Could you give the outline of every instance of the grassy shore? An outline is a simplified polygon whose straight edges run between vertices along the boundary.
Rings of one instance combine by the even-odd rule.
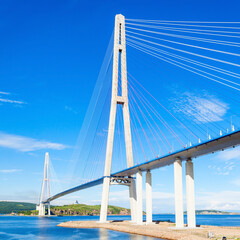
[[[70,204],[72,205],[54,206],[50,206],[51,215],[72,216],[92,216],[99,215],[101,206],[99,205],[74,204]],[[38,210],[34,210],[36,209],[36,204],[29,203],[15,202],[0,202],[0,214],[16,215],[25,216],[34,216],[38,215]],[[109,205],[108,208],[108,215],[130,215],[130,209],[128,209],[121,207]],[[46,212],[47,214],[47,210],[46,208]]]

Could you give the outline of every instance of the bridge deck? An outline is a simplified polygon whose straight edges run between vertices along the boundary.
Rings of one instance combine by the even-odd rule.
[[[92,187],[98,185],[99,185],[103,183],[103,179],[104,179],[102,176],[101,178],[85,183],[70,189],[66,190],[55,195],[51,197],[44,201],[42,202],[44,203],[48,203],[46,202],[52,201],[63,196],[70,194],[77,191]]]
[[[194,158],[218,151],[226,149],[232,147],[234,147],[240,144],[240,130],[233,132],[214,139],[206,141],[201,143],[181,150],[161,157],[135,166],[121,171],[113,174],[115,176],[129,176],[136,173],[140,168],[143,171],[150,170],[162,167],[173,164],[176,158],[180,158],[183,161],[188,159],[189,158]]]
[[[135,166],[130,168],[125,169],[116,173],[114,173],[110,176],[130,176],[134,174],[139,170],[145,171],[154,169],[162,167],[173,164],[176,158],[180,158],[183,161],[189,158],[194,158],[211,153],[240,145],[240,130],[238,130],[211,140],[206,141],[201,143],[181,150],[161,157]],[[44,203],[51,201],[68,194],[81,190],[98,185],[103,183],[104,177],[92,181],[67,190],[55,195],[44,201]]]

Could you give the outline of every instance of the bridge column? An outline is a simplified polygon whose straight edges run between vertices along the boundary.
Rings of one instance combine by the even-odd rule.
[[[52,215],[51,214],[50,209],[50,201],[48,204],[48,216]]]
[[[151,224],[152,222],[152,184],[151,173],[149,169],[146,174],[146,222],[147,224]]]
[[[131,181],[131,183],[129,187],[130,204],[131,206],[131,221],[135,223],[137,220],[137,211],[136,213],[137,204],[136,187],[136,183],[134,178],[132,178]]]
[[[105,177],[103,181],[103,186],[102,199],[101,203],[100,218],[100,222],[107,222],[107,213],[108,207],[109,193],[110,181],[110,177]]]
[[[184,226],[183,207],[183,193],[182,174],[182,163],[180,159],[178,158],[177,158],[174,163],[174,178],[175,196],[175,218],[176,228],[183,228]]]
[[[143,198],[142,189],[142,172],[143,171],[139,170],[136,175],[137,181],[137,224],[140,225],[143,223],[143,201],[142,196]]]
[[[40,203],[39,206],[39,216],[45,216],[45,205],[42,203]]]
[[[191,159],[188,159],[186,162],[186,186],[187,204],[187,221],[188,227],[193,228],[197,227],[196,226],[195,206],[194,187],[194,178],[193,167],[193,163]]]

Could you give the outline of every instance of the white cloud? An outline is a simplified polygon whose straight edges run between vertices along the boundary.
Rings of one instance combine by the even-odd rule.
[[[0,201],[12,201],[25,202],[38,203],[39,201],[39,192],[31,190],[25,190],[27,191],[22,190],[20,191],[12,192],[11,194],[7,194],[3,193],[0,195]]]
[[[238,179],[232,180],[231,183],[236,186],[240,187],[240,178]]]
[[[74,112],[72,113],[77,114],[78,112],[74,110],[73,109],[73,108],[69,106],[65,106],[65,110],[67,111]]]
[[[173,212],[174,208],[174,193],[172,192],[153,191],[152,193],[153,209],[154,213],[165,212]],[[110,192],[109,202],[111,206],[112,205],[120,206],[129,208],[129,191],[127,188],[126,190],[114,191]],[[143,207],[145,210],[146,197],[146,193],[144,189],[143,191]]]
[[[239,164],[240,153],[240,149],[239,147],[237,148],[229,149],[224,151],[218,152],[212,160],[213,160],[215,164],[212,164],[208,166],[208,168],[213,170],[215,174],[220,175],[229,175],[232,170]]]
[[[218,152],[215,158],[217,160],[224,161],[228,161],[236,159],[236,160],[238,159],[239,161],[240,155],[240,148],[232,148],[234,149],[230,149],[220,152]]]
[[[50,142],[42,140],[35,139],[17,135],[14,135],[2,133],[0,131],[0,147],[2,147],[14,149],[19,151],[26,152],[34,151],[42,149],[47,149],[62,150],[66,148],[67,148],[67,146],[63,144]]]
[[[211,209],[231,211],[238,210],[240,209],[240,191],[221,191],[217,192],[196,192],[196,209]],[[174,211],[174,192],[161,192],[153,191],[153,208],[155,213],[164,212],[166,213]],[[127,207],[129,206],[129,201],[128,194],[129,194],[127,190],[122,190],[124,191],[114,192],[110,193],[110,203],[114,205],[119,205]],[[186,200],[184,197],[184,206],[186,206]],[[145,191],[143,192],[143,198],[145,199]],[[145,206],[145,201],[144,199],[143,203]]]
[[[222,191],[218,192],[202,192],[197,194],[196,201],[196,208],[199,209],[205,209],[226,210],[230,211],[239,210],[240,208],[240,191]]]
[[[110,192],[109,202],[111,202],[111,204],[117,204],[121,203],[119,204],[125,203],[125,204],[129,202],[129,192],[126,188],[126,190],[114,191]]]
[[[240,191],[221,191],[217,192],[196,192],[196,209],[212,209],[225,211],[234,211],[240,209]],[[167,213],[174,212],[174,192],[163,192],[153,191],[153,207],[154,213],[158,213],[162,212]],[[129,207],[129,194],[128,190],[110,192],[110,205],[116,205],[120,206]],[[143,200],[144,198],[143,205],[145,210],[145,191],[143,191]],[[184,196],[184,205],[186,208],[186,200]],[[95,202],[100,203],[100,199]],[[240,178],[239,183],[240,185]]]
[[[1,171],[0,169],[0,173],[13,173],[19,172],[23,171],[20,169],[2,169]]]
[[[202,123],[215,122],[223,120],[223,117],[226,113],[228,108],[229,108],[227,104],[221,101],[215,97],[206,93],[200,94],[195,94],[187,92],[184,92],[180,98],[175,98],[170,100],[175,103],[174,104],[174,111],[181,113],[192,119],[196,122],[198,123]]]
[[[4,92],[0,91],[0,94],[3,95],[10,95],[10,93],[6,92]]]
[[[152,193],[152,196],[153,200],[158,200],[169,199],[167,200],[171,199],[174,199],[174,193],[162,192],[156,192],[156,191]]]
[[[22,104],[24,104],[24,102],[20,101],[13,100],[0,98],[0,102],[9,103]]]
[[[13,100],[5,98],[0,97],[0,103],[4,103],[17,104],[21,104],[19,105],[24,104],[25,104],[25,102],[16,100]],[[10,95],[10,93],[8,92],[4,92],[0,91],[0,95]]]

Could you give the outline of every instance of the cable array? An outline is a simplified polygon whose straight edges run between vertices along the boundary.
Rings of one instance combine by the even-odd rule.
[[[239,106],[240,76],[239,68],[240,22],[212,22],[190,21],[169,21],[126,19],[126,43],[129,48],[128,61],[131,74],[127,71],[130,117],[134,164],[145,162],[165,155],[178,150],[186,148],[220,134],[234,129],[232,120],[222,118],[226,112],[240,118],[232,106]],[[78,141],[71,160],[71,168],[67,175],[72,185],[84,183],[103,176],[107,141],[109,115],[111,99],[111,80],[112,74],[111,70],[112,58],[113,40],[112,38],[101,71],[84,121],[79,136]],[[174,71],[178,69],[196,76],[196,84],[212,93],[201,96],[193,93],[183,93],[176,102],[172,96],[172,105],[166,101],[171,99],[160,99],[154,95],[148,87],[142,83],[141,76],[131,68],[134,64],[137,70],[148,65],[151,72],[148,76],[153,76],[157,68],[152,63],[170,65]],[[127,167],[122,106],[117,106],[112,165],[112,172],[117,172]],[[118,95],[121,96],[121,74],[119,71],[119,82]],[[145,56],[154,60],[150,63],[143,60]],[[222,115],[218,117],[214,108],[222,111]],[[226,99],[226,103],[218,99],[215,95],[221,95],[221,99]],[[144,57],[139,57],[141,53]]]
[[[237,38],[240,38],[240,22],[234,22],[230,23],[224,22],[179,22],[147,20],[127,19],[126,28],[126,42],[128,46],[151,57],[199,76],[203,80],[198,85],[206,86],[208,80],[214,84],[209,85],[209,91],[219,92],[222,98],[225,98],[229,104],[235,104],[239,103],[238,99],[240,88],[239,59],[240,55],[238,51],[240,44]],[[228,111],[233,116],[239,117],[237,113],[221,101],[214,97],[206,100],[205,108],[200,111],[193,105],[187,106],[187,110],[197,119],[202,121],[197,123],[182,114],[181,106],[178,105],[179,112],[177,113],[170,108],[165,106],[155,97],[138,81],[128,72],[129,96],[131,115],[137,121],[133,121],[133,134],[138,129],[138,135],[142,134],[141,138],[144,143],[140,149],[144,150],[145,156],[148,159],[156,157],[156,152],[161,152],[161,155],[211,138],[212,137],[234,129],[229,119],[224,120],[217,116],[214,117],[215,112],[211,105],[223,111]],[[146,66],[146,61],[140,62],[140,54],[132,61],[136,65]],[[175,34],[176,31],[184,32],[186,34]],[[128,59],[132,58],[132,52],[128,55]],[[213,120],[210,120],[208,115],[212,116]],[[225,129],[227,125],[232,127]],[[162,112],[165,112],[164,118]],[[156,105],[152,104],[154,101]]]

